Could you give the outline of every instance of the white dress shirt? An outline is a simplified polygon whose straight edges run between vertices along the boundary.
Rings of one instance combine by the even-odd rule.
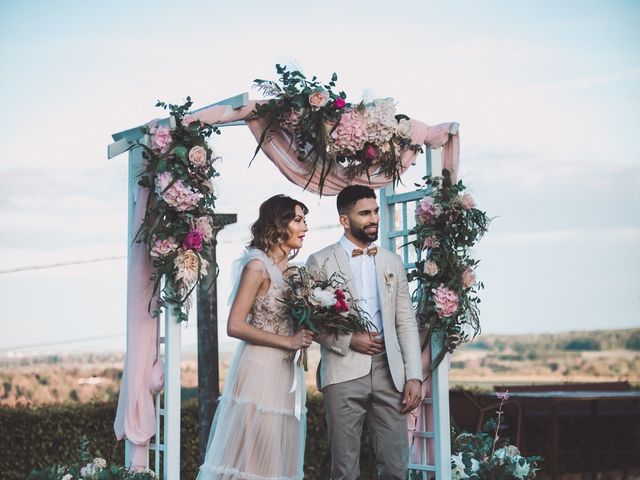
[[[357,289],[357,294],[360,300],[359,305],[369,316],[369,318],[378,330],[380,337],[383,338],[383,327],[380,308],[380,304],[378,296],[377,280],[375,260],[375,256],[369,256],[364,248],[364,254],[354,257],[352,255],[353,250],[358,247],[349,240],[343,235],[340,240],[340,243],[348,255],[355,285]],[[356,296],[355,292],[351,292],[354,297]]]

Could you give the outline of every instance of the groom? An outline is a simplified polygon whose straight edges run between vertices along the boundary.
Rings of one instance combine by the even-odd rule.
[[[344,234],[338,242],[311,255],[307,261],[308,270],[323,273],[327,278],[335,272],[341,273],[347,280],[347,287],[377,328],[377,332],[336,336],[330,335],[317,339],[321,345],[321,361],[317,374],[318,387],[323,393],[332,459],[331,480],[356,480],[359,475],[360,442],[363,423],[369,428],[373,442],[379,479],[406,480],[408,461],[408,447],[406,414],[419,405],[421,398],[421,383],[422,373],[417,325],[413,311],[403,263],[399,256],[374,244],[378,237],[379,209],[374,191],[369,187],[352,185],[342,190],[337,198],[337,207]]]

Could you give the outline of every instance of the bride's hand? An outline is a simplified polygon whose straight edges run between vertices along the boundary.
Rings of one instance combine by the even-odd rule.
[[[290,349],[294,350],[298,350],[302,348],[305,348],[310,346],[313,340],[314,334],[309,330],[305,329],[301,329],[292,336],[290,336]]]

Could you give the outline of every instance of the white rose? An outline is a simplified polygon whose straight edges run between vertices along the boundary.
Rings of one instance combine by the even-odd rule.
[[[403,138],[411,139],[412,131],[412,123],[408,120],[403,118],[399,122],[396,128],[396,134]]]
[[[311,294],[309,300],[312,304],[317,305],[324,307],[329,307],[333,306],[336,302],[335,294],[329,290],[324,290],[318,287],[311,291]]]
[[[470,477],[464,472],[465,466],[462,457],[462,453],[451,456],[452,464],[452,476],[453,480],[466,479]]]
[[[73,480],[73,476],[71,474],[67,474],[63,476],[61,480]]]
[[[207,152],[203,147],[199,146],[194,146],[196,147],[191,148],[188,155],[190,161],[193,165],[197,167],[201,167],[205,165],[207,161]]]
[[[530,466],[523,457],[515,457],[516,462],[514,466],[514,476],[521,480],[525,479],[530,473]]]

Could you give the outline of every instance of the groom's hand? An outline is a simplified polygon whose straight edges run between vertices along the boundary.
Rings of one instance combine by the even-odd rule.
[[[420,403],[422,398],[421,391],[421,382],[416,379],[410,379],[405,384],[402,402],[404,406],[401,411],[402,415],[408,413],[416,408]]]
[[[371,332],[369,333],[354,333],[351,338],[350,345],[351,349],[362,354],[371,355],[379,354],[384,352],[385,348],[383,339],[379,338],[377,332]]]

